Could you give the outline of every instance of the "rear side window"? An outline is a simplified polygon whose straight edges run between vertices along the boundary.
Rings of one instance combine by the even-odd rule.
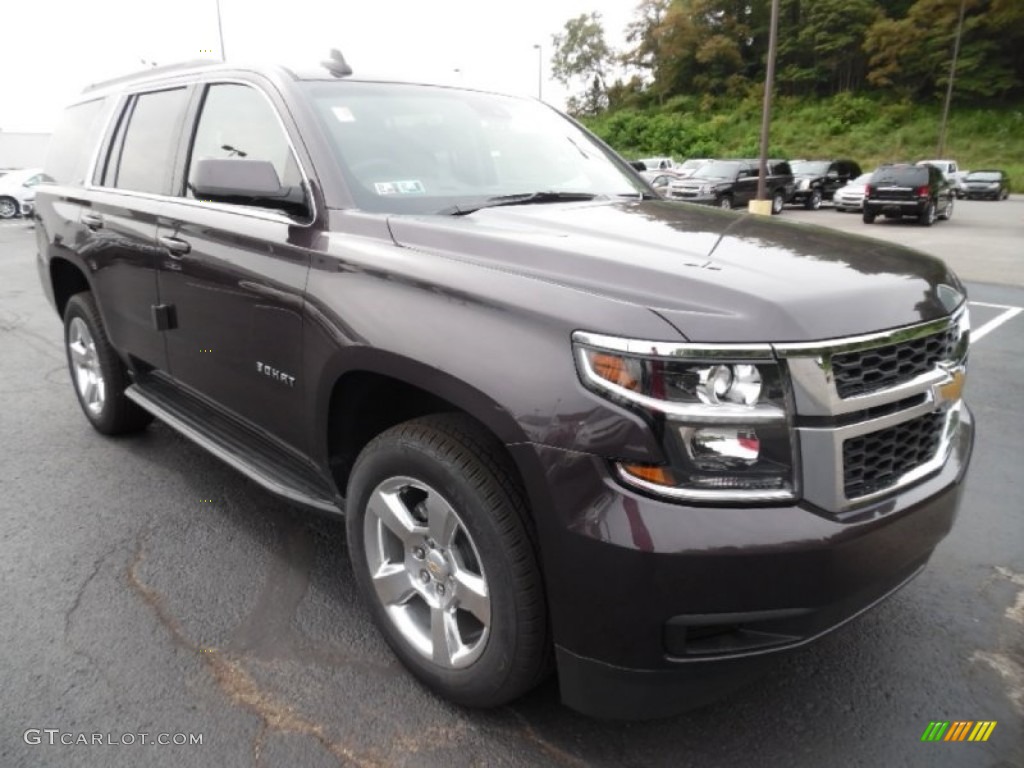
[[[71,106],[65,110],[49,144],[45,166],[46,174],[60,184],[81,185],[84,181],[91,157],[102,129],[105,115],[104,99],[98,99]]]
[[[265,97],[253,87],[237,84],[215,84],[208,87],[196,129],[190,158],[186,196],[193,197],[191,184],[197,162],[205,158],[228,158],[235,157],[267,161],[273,164],[282,186],[301,194],[301,174],[285,133],[271,105]]]
[[[133,97],[124,114],[113,145],[104,181],[105,185],[127,190],[159,194],[168,194],[175,155],[187,101],[187,89],[180,88],[140,94]]]

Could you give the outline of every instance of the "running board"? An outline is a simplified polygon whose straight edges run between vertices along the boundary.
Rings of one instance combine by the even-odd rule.
[[[125,396],[163,422],[272,493],[297,504],[336,514],[341,512],[341,500],[336,498],[328,484],[310,464],[273,443],[207,403],[159,376],[149,375],[126,388]]]

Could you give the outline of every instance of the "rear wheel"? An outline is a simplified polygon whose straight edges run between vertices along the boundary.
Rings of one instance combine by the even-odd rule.
[[[777,191],[773,193],[771,200],[772,204],[771,211],[773,216],[781,213],[785,204],[785,197],[781,191]]]
[[[66,354],[70,373],[81,408],[93,427],[102,433],[110,435],[141,431],[153,420],[153,416],[125,397],[125,390],[130,383],[126,369],[108,339],[92,294],[87,291],[73,296],[68,302],[64,313]]]
[[[923,226],[931,226],[936,221],[936,207],[934,202],[929,201],[925,209],[920,214],[918,218],[918,223]]]
[[[805,201],[804,205],[807,210],[817,210],[821,207],[822,199],[821,190],[816,189],[811,191],[811,193]]]
[[[408,421],[379,434],[360,454],[349,481],[347,507],[348,547],[357,582],[377,625],[394,652],[416,677],[439,694],[461,705],[487,707],[502,705],[534,687],[548,671],[550,646],[545,598],[524,495],[500,444],[474,420],[458,414],[441,414]]]
[[[870,211],[865,207],[863,214],[863,222],[866,224],[873,224],[876,218],[876,214]]]

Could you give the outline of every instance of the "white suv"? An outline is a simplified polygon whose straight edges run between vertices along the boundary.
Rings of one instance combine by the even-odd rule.
[[[0,220],[14,218],[20,215],[28,216],[33,208],[35,196],[35,185],[45,181],[53,181],[40,168],[33,168],[7,172],[0,176]]]

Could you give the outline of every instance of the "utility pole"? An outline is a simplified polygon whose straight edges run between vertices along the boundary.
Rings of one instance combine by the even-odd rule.
[[[222,21],[220,0],[216,0],[217,22],[221,56],[222,61],[226,61],[226,55],[224,43],[223,28]]]
[[[538,100],[542,100],[542,74],[543,70],[542,59],[542,48],[541,44],[534,44],[533,48],[537,50],[537,96]]]
[[[937,151],[937,156],[941,158],[944,154],[947,130],[948,117],[953,93],[954,81],[962,34],[965,11],[966,0],[961,0],[953,54],[940,128]]]
[[[757,187],[757,200],[762,201],[766,199],[767,190],[766,179],[768,170],[767,165],[767,158],[769,146],[769,136],[777,47],[777,32],[779,12],[779,0],[772,0],[770,24],[769,44],[764,92],[762,121],[760,139],[759,176]]]

